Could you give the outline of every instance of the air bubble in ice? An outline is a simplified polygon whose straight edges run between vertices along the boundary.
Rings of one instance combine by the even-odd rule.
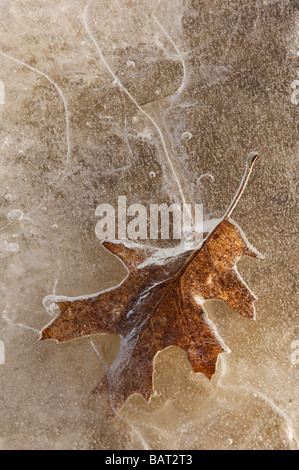
[[[135,62],[130,60],[126,62],[126,66],[129,67],[135,67]]]
[[[12,199],[12,195],[8,193],[8,194],[5,195],[5,201],[10,202]]]
[[[17,253],[19,250],[19,245],[15,243],[8,243],[6,247],[6,250],[10,253]]]
[[[152,133],[150,129],[148,128],[146,128],[142,131],[144,132],[140,132],[137,134],[137,138],[140,140],[147,141],[152,139]]]
[[[230,438],[228,438],[225,442],[225,444],[231,446],[233,444],[233,440]]]
[[[11,221],[17,221],[22,219],[24,214],[23,213],[21,210],[17,209],[12,209],[7,215],[7,219]]]
[[[190,140],[192,138],[192,134],[189,132],[183,132],[181,136],[182,139],[185,140]]]
[[[202,174],[197,180],[197,183],[195,184],[199,185],[201,184],[201,180],[204,178],[209,178],[213,183],[215,179],[214,176],[209,173],[204,173],[206,174]]]
[[[156,173],[152,171],[149,173],[149,175],[152,179],[153,178],[156,176]]]
[[[52,227],[53,230],[57,230],[58,229],[58,225],[57,224],[53,224]]]

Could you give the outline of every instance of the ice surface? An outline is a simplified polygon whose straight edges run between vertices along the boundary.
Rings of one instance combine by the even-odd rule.
[[[142,449],[299,449],[298,343],[299,339],[298,310],[296,300],[298,217],[296,207],[296,163],[298,159],[298,104],[295,98],[298,69],[299,10],[297,1],[207,0],[52,0],[0,1],[0,80],[4,85],[0,103],[0,261],[1,267],[0,300],[0,341],[4,344],[5,364],[0,360],[0,449]],[[257,321],[245,320],[219,302],[211,300],[205,304],[211,320],[231,352],[221,356],[215,376],[209,382],[202,374],[195,375],[182,351],[171,347],[157,355],[154,374],[155,392],[149,406],[138,396],[131,397],[119,414],[109,413],[107,392],[91,393],[104,378],[106,364],[111,364],[119,349],[119,338],[112,335],[99,335],[67,343],[37,342],[42,327],[57,313],[52,298],[87,296],[119,284],[126,275],[126,268],[102,248],[95,234],[96,207],[103,202],[117,205],[117,196],[126,195],[128,203],[204,203],[207,231],[225,213],[239,184],[248,152],[257,149],[262,156],[233,217],[257,250],[263,254],[265,260],[241,259],[237,266],[243,278],[259,299],[256,303]],[[173,250],[172,244],[159,244],[162,250]]]

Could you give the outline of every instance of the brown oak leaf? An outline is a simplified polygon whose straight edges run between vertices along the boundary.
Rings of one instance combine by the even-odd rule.
[[[121,335],[122,340],[117,357],[107,371],[111,406],[118,408],[134,393],[140,393],[148,402],[153,390],[153,366],[155,355],[160,351],[173,345],[185,351],[194,371],[203,373],[209,378],[214,374],[219,354],[227,350],[215,328],[208,319],[203,304],[208,299],[222,299],[228,306],[247,318],[255,318],[254,302],[255,297],[239,276],[236,267],[237,261],[244,255],[259,257],[258,252],[251,248],[238,226],[229,217],[242,194],[254,165],[258,157],[258,153],[252,152],[249,156],[244,176],[240,187],[232,203],[224,216],[199,247],[183,249],[177,255],[161,256],[161,251],[146,247],[127,241],[102,241],[103,247],[122,261],[128,269],[128,275],[120,285],[91,297],[57,301],[61,313],[42,332],[41,340],[54,339],[60,342],[101,333],[112,333]]]

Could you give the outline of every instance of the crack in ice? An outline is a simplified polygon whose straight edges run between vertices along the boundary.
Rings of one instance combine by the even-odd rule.
[[[169,34],[165,29],[163,26],[153,14],[152,17],[157,24],[164,33],[173,46],[179,57],[181,61],[183,69],[183,75],[182,82],[180,86],[177,91],[173,94],[174,97],[178,97],[186,87],[188,82],[187,71],[186,65],[184,60],[183,55]]]
[[[54,86],[60,97],[62,99],[65,111],[66,136],[67,151],[66,160],[64,171],[67,171],[69,165],[70,159],[71,150],[69,124],[69,114],[67,102],[63,93],[61,89],[54,80],[45,73],[16,58],[9,55],[0,50],[0,55],[18,64],[23,66],[45,78]]]
[[[286,414],[284,410],[277,405],[273,400],[263,393],[259,391],[254,388],[245,386],[241,386],[239,387],[243,389],[254,394],[262,399],[267,402],[276,413],[282,418],[283,418],[286,424],[288,431],[288,435],[290,442],[294,440],[296,444],[298,449],[299,449],[299,440],[294,428],[290,417]]]
[[[15,322],[11,321],[3,311],[2,316],[2,317],[6,323],[10,326],[16,326],[20,327],[24,329],[33,331],[39,334],[39,336],[41,332],[35,328],[31,327],[27,325],[21,324],[23,323]]]
[[[87,32],[95,47],[99,56],[107,69],[113,78],[115,82],[119,87],[129,98],[137,108],[153,125],[157,131],[159,135],[165,155],[174,179],[175,180],[183,203],[187,205],[186,200],[183,190],[172,161],[168,152],[163,134],[159,126],[153,118],[140,106],[136,100],[126,88],[122,83],[118,77],[113,71],[108,63],[101,50],[98,43],[89,27],[87,18],[89,6],[93,2],[89,2],[86,6],[84,10],[83,17],[83,22]]]
[[[128,420],[122,417],[117,411],[113,405],[111,401],[110,394],[109,395],[109,404],[113,413],[117,419],[125,424],[130,427],[133,432],[138,436],[144,448],[144,450],[151,450],[141,433],[135,426],[134,428],[134,423],[132,423]],[[91,338],[90,337],[90,342],[93,349],[100,361],[106,373],[108,384],[108,388],[109,386],[109,376],[108,371],[109,373],[110,368],[105,362],[102,356],[94,344]]]

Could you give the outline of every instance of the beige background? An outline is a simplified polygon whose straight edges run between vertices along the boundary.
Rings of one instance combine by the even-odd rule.
[[[295,195],[296,181],[298,106],[291,103],[291,83],[298,78],[298,1],[162,0],[93,0],[86,11],[87,2],[79,0],[6,0],[0,2],[0,78],[5,84],[5,105],[0,106],[1,229],[0,234],[1,287],[0,306],[0,339],[5,343],[6,363],[0,366],[0,445],[3,449],[143,449],[298,449],[298,365],[291,363],[292,342],[299,339],[299,330],[295,292],[298,256],[297,247],[298,220]],[[217,373],[210,382],[201,375],[194,375],[184,353],[172,347],[157,355],[155,367],[155,395],[148,406],[138,395],[130,399],[117,418],[107,414],[107,396],[91,394],[105,372],[88,338],[59,345],[53,342],[37,343],[38,331],[51,320],[41,303],[47,294],[74,296],[94,293],[119,283],[125,274],[124,267],[102,250],[95,234],[95,208],[102,202],[115,203],[118,195],[126,195],[129,203],[140,203],[180,201],[179,182],[187,202],[204,202],[206,219],[222,216],[240,182],[247,153],[255,149],[263,156],[233,217],[253,245],[264,255],[265,260],[243,259],[238,264],[241,275],[260,300],[256,301],[257,322],[246,320],[214,300],[206,304],[209,315],[231,352],[219,360]],[[93,337],[93,342],[108,362],[112,361],[118,346],[118,339],[109,335]],[[8,221],[7,214],[14,209],[23,210],[24,216],[20,221]],[[11,254],[7,243],[17,243],[20,251]],[[192,134],[190,141],[182,138],[184,131]],[[107,65],[123,84],[120,88]]]

